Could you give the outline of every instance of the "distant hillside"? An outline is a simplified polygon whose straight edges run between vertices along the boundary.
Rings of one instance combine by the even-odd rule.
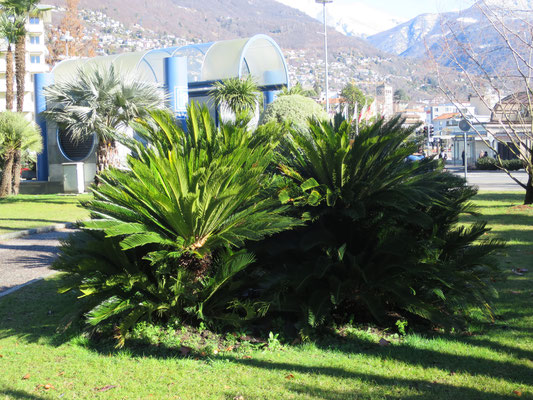
[[[127,25],[136,24],[162,33],[168,32],[189,40],[205,42],[251,36],[258,33],[264,33],[274,38],[285,49],[321,49],[323,45],[322,26],[319,22],[300,11],[271,0],[150,0],[80,0],[80,7],[100,11]],[[330,29],[330,45],[333,50],[340,48],[354,48],[366,55],[374,55],[378,53],[376,49],[361,39],[348,37]],[[65,0],[46,0],[50,4],[64,7]]]
[[[79,7],[87,26],[86,35],[100,39],[98,52],[104,54],[133,51],[193,42],[205,42],[252,36],[259,33],[264,33],[274,38],[281,46],[287,59],[292,83],[300,82],[306,87],[322,86],[323,82],[323,27],[321,23],[300,11],[271,0],[152,0],[129,0],[125,2],[117,0],[81,0]],[[361,87],[371,96],[375,95],[375,87],[383,83],[406,90],[414,99],[432,97],[439,93],[431,63],[392,56],[377,49],[363,39],[346,36],[330,28],[329,37],[330,88],[337,92],[348,82],[353,82]],[[65,0],[46,0],[59,7],[65,7]],[[61,12],[55,12],[53,23],[57,24],[61,17]],[[452,81],[462,86],[460,77],[456,74]]]

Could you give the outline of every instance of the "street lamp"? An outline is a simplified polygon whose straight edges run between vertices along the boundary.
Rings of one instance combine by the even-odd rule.
[[[334,2],[331,0],[315,0],[316,3],[323,5],[323,14],[324,34],[324,38],[325,60],[325,80],[326,102],[326,110],[328,114],[330,109],[329,100],[329,96],[328,73],[328,61],[327,38],[327,23],[326,8],[326,4]]]
[[[62,41],[64,41],[66,46],[66,58],[70,57],[69,56],[69,50],[68,43],[74,41],[74,38],[71,36],[69,31],[66,31],[65,34],[61,35],[59,40]]]

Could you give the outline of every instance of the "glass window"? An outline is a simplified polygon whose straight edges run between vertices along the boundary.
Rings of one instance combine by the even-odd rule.
[[[31,55],[30,58],[31,63],[34,64],[39,64],[40,62],[40,55]]]
[[[29,21],[31,25],[32,24],[38,24],[40,23],[40,19],[37,17],[30,17]]]
[[[33,44],[40,44],[40,36],[30,36],[30,43]]]

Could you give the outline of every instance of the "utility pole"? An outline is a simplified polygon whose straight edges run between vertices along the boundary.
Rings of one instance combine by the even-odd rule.
[[[323,13],[324,35],[324,39],[325,61],[325,81],[326,103],[326,112],[329,114],[330,109],[329,98],[328,71],[328,60],[327,37],[327,21],[326,4],[334,2],[331,0],[314,0],[319,4],[323,4]]]

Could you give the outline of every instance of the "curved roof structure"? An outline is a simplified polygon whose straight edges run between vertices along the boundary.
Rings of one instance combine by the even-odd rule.
[[[101,65],[113,65],[122,70],[133,73],[141,79],[158,83],[164,83],[164,76],[163,59],[169,57],[187,57],[188,63],[188,82],[208,82],[237,77],[252,75],[259,86],[282,85],[288,85],[288,71],[285,59],[280,48],[273,39],[265,35],[257,35],[250,38],[240,39],[151,50],[141,52],[125,53],[115,55],[81,59],[66,60],[57,64],[52,71],[56,82],[63,80],[77,73],[80,68]]]

